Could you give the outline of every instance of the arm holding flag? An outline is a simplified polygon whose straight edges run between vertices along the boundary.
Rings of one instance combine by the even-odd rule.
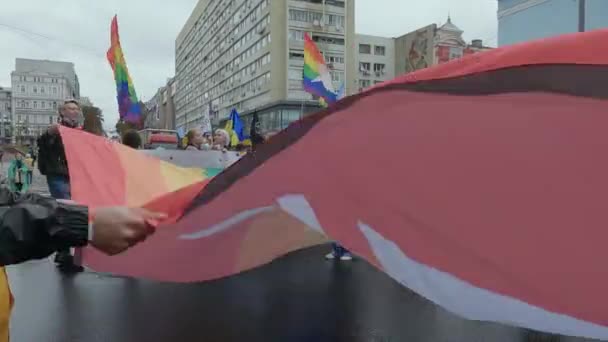
[[[30,193],[23,195],[11,191],[3,186],[0,190],[0,265],[3,266],[46,257],[62,248],[81,247],[89,243],[106,254],[117,254],[142,241],[155,231],[150,222],[165,218],[163,214],[153,213],[143,209],[131,209],[124,207],[100,208],[93,215],[86,206],[81,206],[71,202],[60,201]]]

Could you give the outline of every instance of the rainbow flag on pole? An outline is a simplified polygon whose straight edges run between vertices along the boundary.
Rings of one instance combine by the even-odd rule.
[[[309,35],[305,32],[304,60],[303,79],[304,89],[309,93],[319,97],[322,99],[321,103],[331,104],[337,101],[337,96],[333,88],[331,76],[324,59],[314,42]]]
[[[120,42],[119,35],[117,16],[114,16],[111,25],[111,45],[107,53],[107,58],[113,70],[117,91],[117,98],[120,118],[125,122],[138,123],[141,121],[142,113],[132,80],[129,74],[128,70]]]

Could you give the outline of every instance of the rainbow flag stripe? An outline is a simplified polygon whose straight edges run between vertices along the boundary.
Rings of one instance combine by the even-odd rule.
[[[117,99],[120,117],[124,122],[138,123],[141,121],[142,115],[141,107],[138,100],[133,83],[128,71],[122,48],[120,43],[117,16],[114,16],[111,25],[111,45],[107,53],[107,58],[113,70],[117,91]]]
[[[61,127],[60,130],[70,165],[79,165],[70,169],[70,180],[73,200],[92,207],[115,205],[142,206],[169,193],[180,192],[186,196],[183,200],[187,203],[200,191],[217,170],[207,170],[200,168],[183,168],[148,155],[139,151],[118,143],[109,141],[102,137],[98,137],[83,131]],[[161,209],[171,216],[180,216],[180,210],[174,211],[171,206]],[[177,199],[175,208],[181,208]]]
[[[337,101],[337,96],[333,88],[330,74],[325,62],[324,58],[318,49],[316,45],[309,35],[305,32],[304,60],[303,81],[305,91],[323,99],[325,103],[330,104]]]

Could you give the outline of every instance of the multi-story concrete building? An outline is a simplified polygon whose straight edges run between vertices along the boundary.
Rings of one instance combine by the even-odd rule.
[[[144,123],[144,128],[163,129],[175,129],[175,113],[174,98],[176,87],[175,79],[170,77],[164,87],[159,88],[153,97],[145,103],[149,112]]]
[[[608,1],[604,0],[498,0],[498,46],[508,45],[516,43],[584,30],[590,30],[608,27]]]
[[[11,88],[6,88],[0,87],[0,143],[6,143],[10,141],[11,131],[11,125],[12,97],[12,93]]]
[[[357,80],[358,90],[364,89],[372,85],[380,83],[395,78],[395,40],[391,38],[358,34],[356,36],[357,61],[358,71],[358,78]]]
[[[59,106],[67,99],[78,99],[80,95],[79,82],[73,63],[44,60],[34,60],[17,58],[15,68],[11,74],[12,90],[12,108],[13,142],[25,144],[34,144],[36,138],[52,124],[57,122]]]
[[[176,126],[185,130],[200,125],[203,111],[208,111],[211,103],[212,123],[217,126],[222,119],[227,118],[232,108],[236,108],[247,122],[249,114],[257,110],[263,130],[274,130],[282,128],[303,115],[318,108],[318,101],[302,89],[304,33],[308,32],[321,50],[330,67],[335,89],[345,83],[348,94],[355,90],[356,58],[351,48],[355,44],[354,23],[354,0],[200,0],[176,40],[176,79],[178,83],[175,100]]]
[[[462,56],[486,50],[491,48],[484,46],[482,41],[477,39],[468,44],[462,37],[463,31],[453,24],[450,17],[440,28],[435,23],[396,38],[387,38],[361,35],[357,35],[358,61],[358,85],[360,90],[403,74],[411,72],[437,64],[444,63]]]

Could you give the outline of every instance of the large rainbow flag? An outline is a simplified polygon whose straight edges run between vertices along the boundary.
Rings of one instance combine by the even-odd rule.
[[[309,93],[319,97],[323,100],[322,103],[331,104],[337,101],[337,95],[333,89],[331,76],[326,64],[324,58],[307,32],[304,35],[305,40],[304,47],[304,57],[303,80],[304,89]]]
[[[120,119],[125,122],[140,123],[142,116],[141,107],[138,100],[133,83],[128,70],[120,42],[117,16],[114,16],[111,25],[111,45],[107,53],[107,58],[113,70],[116,84],[117,93],[117,97]]]
[[[176,282],[197,282],[228,276],[262,265],[292,251],[334,239],[397,281],[444,308],[469,319],[499,322],[554,333],[608,340],[608,309],[603,300],[608,283],[605,262],[608,258],[608,204],[605,199],[608,192],[608,134],[608,89],[604,85],[608,75],[608,29],[559,37],[497,49],[413,73],[338,102],[330,108],[298,121],[209,181],[194,173],[175,169],[86,133],[61,128],[70,170],[74,200],[93,205],[144,205],[166,211],[178,218],[158,227],[156,235],[124,254],[112,258],[88,251],[84,262],[98,271]]]

